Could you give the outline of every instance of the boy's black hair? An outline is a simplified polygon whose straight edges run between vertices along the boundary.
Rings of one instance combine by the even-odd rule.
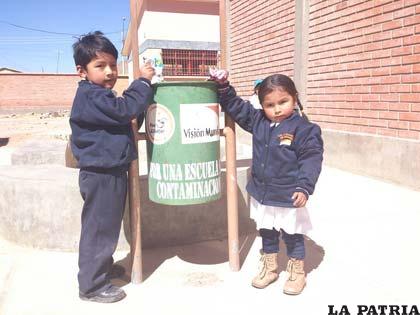
[[[97,56],[97,53],[107,53],[115,57],[116,61],[118,58],[118,51],[109,39],[105,37],[103,33],[99,31],[95,31],[81,36],[78,41],[73,44],[73,56],[76,66],[79,65],[85,68],[90,61]]]
[[[285,75],[281,74],[275,74],[270,76],[269,76],[263,80],[259,87],[258,97],[261,105],[263,103],[264,97],[275,90],[282,90],[286,92],[290,95],[296,98],[296,101],[302,116],[307,119],[307,116],[303,112],[303,107],[300,101],[298,96],[298,92],[292,79]]]

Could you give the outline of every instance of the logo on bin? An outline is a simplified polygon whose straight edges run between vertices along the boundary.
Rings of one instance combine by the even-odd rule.
[[[157,144],[164,144],[173,136],[175,128],[175,122],[174,118],[172,114],[167,107],[160,104],[152,104],[149,108],[147,112],[146,119],[146,131],[149,139],[152,143]]]
[[[219,140],[219,105],[216,103],[202,103],[198,104],[180,104],[180,118],[181,140],[182,144],[193,144],[214,142]]]

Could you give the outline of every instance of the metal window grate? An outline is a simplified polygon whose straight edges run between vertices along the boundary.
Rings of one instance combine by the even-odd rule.
[[[207,76],[210,66],[217,66],[217,51],[197,50],[164,49],[162,49],[162,56],[164,65],[163,72],[163,76]]]

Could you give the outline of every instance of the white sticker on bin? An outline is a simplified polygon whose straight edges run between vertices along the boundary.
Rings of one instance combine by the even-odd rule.
[[[181,140],[182,144],[206,143],[209,142],[219,141],[219,105],[216,103],[198,103],[194,104],[180,104],[180,118]]]

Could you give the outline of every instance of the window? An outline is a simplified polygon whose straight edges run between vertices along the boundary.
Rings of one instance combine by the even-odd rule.
[[[163,76],[207,76],[210,66],[217,66],[217,51],[197,50],[164,49],[162,49],[162,56],[164,65],[163,72]]]

